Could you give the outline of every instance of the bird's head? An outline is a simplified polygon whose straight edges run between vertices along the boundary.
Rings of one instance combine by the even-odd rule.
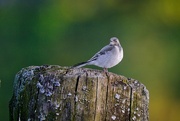
[[[120,44],[120,43],[117,37],[112,37],[110,40],[110,45],[115,45],[119,46]]]

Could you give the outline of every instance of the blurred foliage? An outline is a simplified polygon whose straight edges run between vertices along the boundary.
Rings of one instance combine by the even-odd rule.
[[[13,79],[15,75],[21,68],[33,65],[39,65],[48,64],[66,66],[70,66],[76,63],[87,60],[95,53],[105,45],[109,43],[109,39],[113,36],[117,36],[119,38],[124,50],[125,55],[123,61],[115,67],[108,70],[115,73],[134,78],[145,84],[150,92],[150,121],[174,121],[179,120],[180,104],[180,81],[179,74],[180,70],[179,66],[180,58],[179,54],[180,52],[180,33],[180,1],[174,0],[151,0],[147,1],[141,0],[73,0],[32,0],[28,1],[20,0],[1,0],[0,3],[0,83],[0,120],[8,121],[8,103],[12,95]],[[89,68],[95,68],[97,67],[91,66]]]

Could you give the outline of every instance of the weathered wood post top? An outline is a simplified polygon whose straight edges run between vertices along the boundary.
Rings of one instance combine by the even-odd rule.
[[[75,69],[77,68],[70,69],[67,67],[54,66],[48,65],[50,66],[32,66],[22,69],[16,76],[14,82],[14,86],[13,95],[9,105],[10,113],[10,120],[13,121],[148,121],[149,119],[148,107],[149,103],[149,93],[145,86],[138,81],[134,79],[129,78],[111,73],[110,72],[106,73],[100,70],[96,70],[84,68]]]

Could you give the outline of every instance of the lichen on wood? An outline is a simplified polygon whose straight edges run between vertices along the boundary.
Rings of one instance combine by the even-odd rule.
[[[133,79],[111,73],[110,72],[106,73],[102,71],[98,70],[89,69],[81,68],[78,69],[74,68],[63,67],[57,66],[47,66],[32,66],[22,69],[16,76],[14,82],[14,86],[13,95],[9,105],[10,113],[10,121],[17,121],[23,120],[31,121],[38,120],[43,121],[47,120],[48,121],[105,121],[148,121],[149,119],[148,109],[149,99],[149,95],[148,91],[145,86],[138,81]]]

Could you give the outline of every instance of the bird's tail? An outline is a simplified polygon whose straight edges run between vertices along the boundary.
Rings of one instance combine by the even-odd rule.
[[[80,68],[81,67],[88,65],[88,62],[83,62],[76,64],[73,66],[72,67]]]

